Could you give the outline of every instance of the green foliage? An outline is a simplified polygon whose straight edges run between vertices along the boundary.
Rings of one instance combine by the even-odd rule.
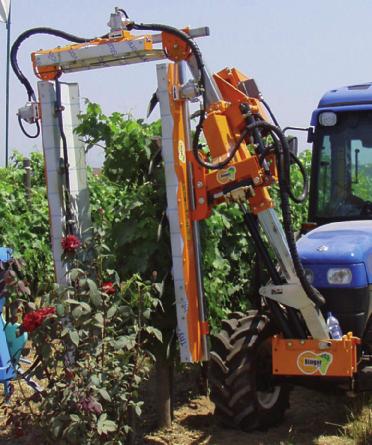
[[[154,270],[160,276],[166,275],[171,267],[171,258],[169,252],[169,238],[164,234],[164,212],[166,207],[164,175],[158,148],[154,139],[160,136],[159,122],[148,125],[127,115],[115,113],[108,117],[104,115],[98,105],[89,103],[87,107],[87,112],[80,117],[81,123],[75,132],[84,137],[89,147],[103,142],[105,147],[105,161],[103,167],[103,175],[96,177],[90,177],[89,183],[94,223],[105,229],[107,240],[117,261],[116,266],[121,275],[127,277],[134,273],[140,273],[148,278],[152,277]]]
[[[304,203],[300,204],[296,204],[291,202],[291,210],[293,227],[295,231],[300,230],[301,224],[307,221],[308,215],[308,199]],[[297,166],[291,166],[291,185],[294,195],[297,196],[301,195],[303,188],[303,181],[302,176]],[[308,180],[310,181],[311,160],[311,150],[306,150],[301,153],[299,157],[306,171],[308,176]],[[279,202],[276,202],[276,206],[278,206]]]
[[[42,327],[36,330],[31,337],[41,362],[39,370],[49,381],[41,407],[43,414],[39,421],[51,434],[50,442],[69,444],[123,444],[130,429],[129,411],[141,415],[141,403],[138,397],[138,387],[147,374],[154,354],[168,358],[173,354],[176,324],[169,230],[165,214],[166,202],[163,165],[156,139],[160,133],[159,123],[148,125],[118,112],[106,117],[98,105],[88,104],[87,111],[81,118],[78,134],[84,137],[89,147],[102,143],[107,154],[101,175],[96,176],[90,169],[88,175],[95,255],[90,263],[81,264],[76,260],[69,287],[51,287],[52,265],[49,243],[49,223],[41,155],[31,155],[33,173],[31,199],[27,200],[23,187],[21,159],[17,154],[11,167],[0,171],[0,216],[2,223],[0,244],[12,247],[26,262],[26,277],[35,296],[42,290],[50,290],[42,298],[42,305],[55,305],[56,315],[48,318]],[[257,284],[252,278],[254,274],[254,249],[246,233],[241,212],[236,205],[221,204],[214,209],[210,218],[201,224],[203,251],[204,283],[212,328],[231,311],[246,310],[249,306],[249,298],[257,294]],[[292,207],[295,229],[306,219],[306,204]],[[295,194],[300,194],[300,173],[293,168],[292,181]],[[103,282],[111,280],[116,292],[107,294],[103,289]],[[308,170],[310,163],[310,152],[301,156]],[[279,208],[277,193],[273,187],[273,195]]]
[[[84,136],[88,149],[98,144],[103,144],[105,151],[105,159],[103,169],[107,177],[114,182],[124,186],[128,184],[131,187],[144,182],[149,175],[150,162],[157,150],[157,147],[153,140],[154,136],[160,136],[161,128],[159,122],[148,125],[141,120],[135,120],[129,115],[125,115],[121,113],[115,112],[108,116],[104,115],[99,105],[92,103],[87,103],[87,112],[80,115],[80,124],[76,130],[77,134]]]
[[[250,307],[248,298],[252,292],[251,265],[254,254],[254,249],[248,238],[243,222],[242,214],[237,205],[231,205],[221,204],[214,209],[210,218],[204,221],[202,227],[204,280],[205,290],[210,316],[210,321],[213,327],[218,326],[219,321],[226,317],[229,312],[236,310],[245,310]]]
[[[160,133],[159,122],[148,125],[127,115],[114,113],[110,116],[105,116],[97,104],[88,104],[86,113],[81,115],[81,123],[76,131],[91,146],[100,143],[104,143],[106,156],[103,168],[103,174],[97,177],[90,177],[89,184],[91,197],[93,222],[105,235],[105,242],[109,247],[114,259],[113,267],[117,270],[122,279],[128,279],[133,273],[140,273],[143,278],[152,282],[162,300],[162,306],[152,318],[153,325],[162,331],[165,341],[162,345],[154,341],[153,349],[164,354],[170,350],[170,344],[174,338],[176,323],[173,283],[171,277],[171,259],[169,231],[165,215],[166,203],[164,173],[159,148],[156,142]]]
[[[295,231],[299,231],[302,223],[307,221],[308,213],[308,199],[303,203],[299,204],[293,203],[290,199],[290,204],[293,230]],[[291,167],[290,173],[291,179],[291,188],[295,196],[300,196],[303,191],[303,180],[302,175],[297,165],[293,164]],[[307,173],[308,179],[310,182],[311,159],[311,150],[306,150],[300,153],[299,158],[303,165]],[[270,188],[270,194],[274,201],[275,208],[281,221],[282,220],[281,211],[281,205],[278,187],[278,185],[275,185]]]
[[[43,174],[43,156],[39,153],[32,153],[30,159],[33,173],[32,180],[32,194],[28,200],[23,183],[24,170],[22,165],[23,157],[18,153],[14,153],[9,169],[0,168],[0,219],[1,223],[0,240],[0,245],[12,248],[14,252],[14,256],[23,258],[27,266],[24,270],[25,278],[29,284],[34,298],[53,282],[53,272],[52,257],[49,242],[49,219],[45,184]]]

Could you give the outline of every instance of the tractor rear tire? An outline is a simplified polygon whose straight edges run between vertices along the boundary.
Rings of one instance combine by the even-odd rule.
[[[211,390],[211,399],[215,405],[215,416],[226,426],[249,431],[256,429],[263,429],[279,423],[282,419],[285,411],[289,406],[289,386],[278,382],[274,382],[272,374],[271,337],[274,333],[273,325],[267,315],[257,311],[249,311],[248,314],[233,314],[233,318],[222,321],[222,331],[217,335],[211,337],[212,346],[210,356],[210,370],[209,379]]]

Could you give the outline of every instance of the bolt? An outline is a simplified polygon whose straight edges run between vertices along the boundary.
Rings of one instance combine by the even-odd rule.
[[[196,183],[198,189],[202,188],[203,186],[203,182],[201,181],[197,181],[197,185]]]
[[[256,184],[256,185],[260,183],[260,178],[259,177],[255,177],[253,180],[254,184]]]
[[[178,44],[174,44],[173,47],[175,49],[179,48],[178,47]]]
[[[205,199],[201,197],[198,199],[198,203],[202,205],[203,204],[205,203]]]

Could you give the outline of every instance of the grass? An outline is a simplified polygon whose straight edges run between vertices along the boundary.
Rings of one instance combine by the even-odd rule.
[[[357,400],[348,417],[348,423],[342,427],[342,436],[352,439],[355,445],[372,445],[372,396],[364,396]]]

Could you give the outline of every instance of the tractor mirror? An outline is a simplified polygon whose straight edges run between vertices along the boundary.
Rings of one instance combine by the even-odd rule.
[[[289,148],[289,151],[296,156],[298,155],[298,141],[297,137],[292,136],[288,136],[287,139],[288,144]]]
[[[311,127],[309,127],[308,130],[307,138],[307,142],[310,143],[314,142],[314,129]]]

